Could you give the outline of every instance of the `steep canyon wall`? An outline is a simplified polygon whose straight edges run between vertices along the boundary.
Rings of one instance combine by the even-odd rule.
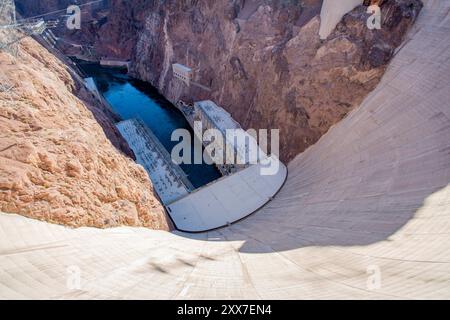
[[[314,143],[333,125],[359,104],[378,83],[397,47],[401,44],[408,29],[412,25],[422,6],[420,0],[393,0],[382,4],[382,30],[369,30],[366,25],[367,18],[366,7],[361,5],[346,15],[326,40],[319,38],[321,0],[292,1],[278,0],[174,1],[113,0],[107,23],[99,31],[101,35],[96,43],[99,52],[122,58],[131,58],[133,63],[132,73],[138,78],[150,82],[172,101],[182,99],[188,102],[210,98],[226,109],[246,128],[279,128],[281,132],[281,154],[283,160],[288,161]],[[179,84],[172,76],[171,63],[181,63],[194,69],[194,80],[202,85],[211,88],[211,93],[196,86],[187,87]]]
[[[19,53],[16,57],[5,51],[0,51],[0,64],[2,88],[0,92],[0,211],[74,227],[86,226],[111,227],[123,225],[138,226],[168,230],[164,209],[153,192],[153,187],[144,169],[133,162],[131,150],[115,128],[111,114],[80,82],[67,67],[34,40],[26,39],[21,42]],[[6,82],[8,89],[3,89]]]

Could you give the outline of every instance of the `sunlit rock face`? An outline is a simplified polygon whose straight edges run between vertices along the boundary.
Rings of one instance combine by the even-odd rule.
[[[114,126],[111,113],[69,73],[68,68],[32,39],[24,39],[21,44],[17,58],[4,51],[0,51],[0,66],[2,83],[6,80],[11,90],[0,90],[0,212],[15,213],[28,217],[73,227],[91,226],[104,228],[123,225],[148,227],[155,229],[168,229],[164,210],[154,194],[152,185],[144,169],[134,163],[130,149]]]

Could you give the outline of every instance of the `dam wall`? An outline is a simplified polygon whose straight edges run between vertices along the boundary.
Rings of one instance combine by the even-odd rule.
[[[8,214],[0,214],[0,298],[97,299],[101,298],[124,299],[450,299],[450,33],[450,1],[423,0],[425,6],[407,40],[394,57],[381,82],[362,104],[323,136],[321,140],[289,163],[289,178],[275,198],[249,218],[227,228],[194,235],[177,231],[172,233],[133,228],[102,230],[89,228],[71,229]],[[67,267],[74,265],[82,271],[81,289],[67,289]],[[379,282],[370,282],[374,275],[378,275]],[[213,216],[216,210],[212,206],[209,211]]]

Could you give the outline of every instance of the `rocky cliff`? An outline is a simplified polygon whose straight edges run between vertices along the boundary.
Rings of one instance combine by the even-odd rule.
[[[140,79],[150,82],[172,101],[182,99],[188,102],[210,98],[225,108],[246,128],[281,128],[281,155],[286,162],[313,144],[333,125],[359,104],[378,83],[396,49],[402,42],[407,31],[419,13],[422,6],[420,0],[399,0],[385,1],[382,5],[382,30],[369,30],[366,25],[367,15],[365,6],[360,6],[345,16],[330,36],[325,41],[319,38],[321,0],[302,0],[296,1],[276,0],[176,1],[113,0],[107,23],[100,29],[96,47],[102,54],[133,59],[133,74]],[[172,76],[171,65],[176,62],[189,66],[194,70],[194,80],[200,84],[210,88],[211,93],[196,86],[187,87],[179,84]]]
[[[2,82],[0,93],[0,211],[19,214],[29,217],[74,227],[86,226],[109,227],[122,225],[141,226],[157,229],[169,229],[164,211],[154,194],[151,183],[144,169],[136,164],[129,156],[131,152],[111,121],[111,113],[90,94],[59,60],[33,40],[27,39],[22,42],[17,59],[5,51],[0,51],[0,66]]]

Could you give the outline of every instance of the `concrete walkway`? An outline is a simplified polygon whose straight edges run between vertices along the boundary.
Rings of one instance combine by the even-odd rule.
[[[0,298],[157,298],[264,298],[345,299],[450,298],[450,0],[424,0],[425,7],[407,43],[395,57],[378,88],[370,94],[360,107],[332,129],[317,144],[295,159],[289,166],[289,178],[281,192],[271,203],[249,218],[229,228],[193,236],[180,233],[155,232],[143,229],[123,228],[109,230],[83,229],[73,230],[12,215],[0,215]],[[74,286],[74,271],[80,271],[81,287]]]

